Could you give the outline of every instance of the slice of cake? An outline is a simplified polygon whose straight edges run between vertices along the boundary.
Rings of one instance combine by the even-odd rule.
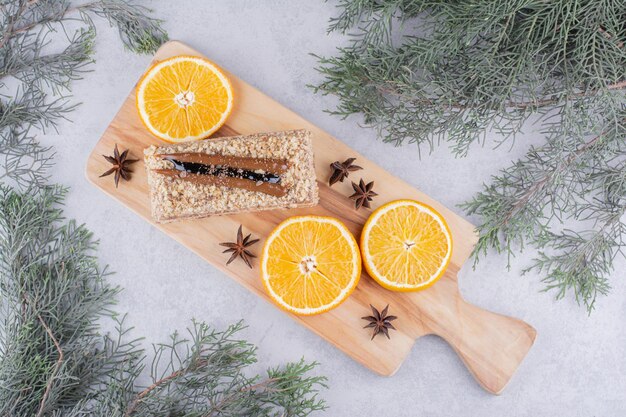
[[[164,223],[179,219],[204,217],[214,215],[283,208],[309,207],[318,204],[318,192],[310,132],[303,130],[290,131],[219,138],[168,146],[152,146],[143,151],[151,197],[152,216],[156,222]]]

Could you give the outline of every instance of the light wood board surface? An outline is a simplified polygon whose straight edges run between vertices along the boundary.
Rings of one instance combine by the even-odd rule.
[[[364,170],[353,173],[350,179],[357,181],[360,177],[376,183],[375,191],[379,194],[372,203],[372,209],[392,200],[403,198],[419,200],[433,206],[445,217],[451,229],[454,245],[451,263],[443,278],[428,290],[411,293],[399,293],[386,290],[378,285],[364,272],[357,289],[347,301],[332,311],[312,317],[291,316],[297,321],[322,337],[361,364],[382,375],[394,375],[418,338],[427,334],[436,334],[443,338],[454,348],[475,378],[488,392],[499,393],[504,388],[532,345],[536,335],[535,329],[523,321],[489,312],[464,301],[458,290],[457,273],[468,257],[477,239],[474,226],[439,203],[360,155],[346,145],[233,75],[226,72],[231,81],[235,94],[235,106],[226,124],[213,136],[226,136],[304,128],[312,131],[317,179],[320,189],[320,204],[314,208],[269,211],[160,224],[155,224],[151,219],[148,186],[142,158],[144,148],[161,142],[143,127],[136,110],[134,89],[130,94],[90,155],[86,167],[87,178],[96,186],[256,294],[269,301],[260,279],[258,259],[251,270],[241,261],[225,266],[229,254],[222,254],[218,243],[232,240],[240,223],[246,232],[262,240],[255,247],[258,256],[266,237],[275,226],[287,217],[306,214],[333,216],[342,220],[358,239],[362,226],[371,212],[365,208],[355,212],[352,201],[346,197],[353,192],[349,180],[328,187],[329,163],[355,156]],[[112,177],[98,178],[110,166],[101,155],[111,155],[115,143],[122,150],[128,148],[132,157],[141,159],[133,167],[134,172],[130,182],[121,181],[119,188],[115,188]],[[390,303],[390,313],[399,317],[394,323],[398,330],[391,332],[391,341],[380,336],[370,342],[370,329],[362,329],[366,322],[360,318],[370,313],[369,304],[381,308]],[[176,55],[203,55],[180,42],[172,41],[163,45],[153,58],[155,62]]]

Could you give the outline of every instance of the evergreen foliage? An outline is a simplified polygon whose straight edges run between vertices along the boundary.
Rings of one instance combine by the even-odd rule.
[[[624,245],[626,153],[626,0],[510,0],[506,1],[342,0],[338,2],[339,16],[331,20],[329,31],[353,32],[352,42],[334,57],[319,57],[319,69],[325,79],[314,90],[338,96],[340,103],[333,113],[343,117],[357,113],[363,114],[365,124],[376,129],[382,140],[398,145],[406,142],[430,149],[445,141],[456,155],[465,156],[474,144],[484,144],[487,131],[500,133],[495,147],[519,137],[529,118],[542,128],[545,144],[528,149],[527,155],[495,175],[479,194],[462,206],[470,213],[481,216],[480,239],[475,251],[476,259],[490,248],[510,255],[529,244],[539,248],[541,254],[529,268],[545,272],[546,289],[554,289],[559,299],[570,291],[591,312],[598,295],[607,293],[613,260]],[[563,220],[578,224],[577,230],[564,230]]]
[[[91,16],[98,16],[106,19],[117,28],[124,45],[131,51],[142,53],[154,52],[161,43],[168,39],[159,22],[146,14],[147,9],[126,0],[97,0],[74,6],[69,0],[1,0],[0,5],[0,20],[2,33],[0,40],[0,152],[0,179],[25,187],[31,184],[45,184],[52,156],[51,149],[42,146],[35,140],[35,132],[41,128],[55,128],[58,120],[66,118],[76,105],[68,98],[70,83],[79,78],[89,69],[92,59],[95,34],[95,27]],[[56,49],[64,37],[66,41],[64,48]],[[55,49],[50,46],[51,41],[55,39]]]
[[[255,347],[237,337],[244,325],[238,323],[223,331],[214,330],[204,323],[194,322],[184,339],[175,332],[168,343],[154,345],[153,360],[149,370],[151,380],[147,386],[141,385],[146,355],[140,346],[140,340],[131,338],[130,331],[112,310],[119,288],[110,286],[105,279],[107,272],[99,268],[94,252],[96,247],[91,234],[84,226],[63,220],[60,205],[66,190],[55,186],[45,186],[36,191],[16,191],[5,186],[0,188],[0,416],[99,416],[103,417],[130,416],[284,416],[303,417],[325,406],[316,396],[317,390],[324,386],[325,377],[307,376],[315,365],[301,361],[268,370],[265,376],[247,376],[246,367],[256,362]],[[111,318],[117,321],[117,329],[110,335],[101,336],[99,322]]]

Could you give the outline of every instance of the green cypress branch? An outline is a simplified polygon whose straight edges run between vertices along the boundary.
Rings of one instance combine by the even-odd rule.
[[[0,354],[0,416],[119,416],[138,417],[162,415],[209,416],[284,416],[303,417],[325,408],[323,401],[317,398],[317,391],[325,386],[325,378],[310,375],[316,364],[302,361],[267,370],[266,376],[248,376],[247,367],[257,361],[255,347],[237,337],[244,327],[240,322],[223,331],[214,330],[204,323],[194,322],[183,339],[175,332],[168,343],[153,345],[154,360],[150,368],[151,384],[143,386],[145,353],[140,346],[141,340],[130,338],[130,332],[112,311],[119,288],[110,286],[106,281],[107,271],[100,269],[93,253],[97,246],[87,228],[63,220],[60,207],[66,191],[58,187],[46,187],[21,192],[0,185]],[[117,320],[117,329],[104,337],[99,334],[99,322],[110,319]]]
[[[498,174],[470,201],[463,205],[468,213],[481,216],[480,239],[475,250],[476,260],[491,248],[512,255],[527,244],[542,250],[532,269],[545,272],[547,289],[555,289],[558,299],[571,289],[577,300],[591,311],[598,294],[606,294],[613,261],[623,246],[624,219],[617,215],[606,221],[610,213],[622,213],[626,191],[621,187],[609,202],[605,182],[598,180],[624,170],[626,133],[626,26],[624,22],[625,1],[574,0],[561,2],[515,1],[436,2],[425,0],[339,0],[339,17],[331,19],[329,31],[352,32],[352,42],[333,57],[318,57],[323,81],[312,88],[319,93],[337,95],[340,105],[330,112],[342,117],[362,113],[366,125],[375,128],[382,139],[397,145],[407,142],[431,148],[445,141],[457,156],[465,156],[474,144],[484,144],[486,132],[498,132],[496,146],[519,137],[529,117],[543,128],[545,144],[529,148],[526,155]],[[565,220],[580,227],[577,231],[560,231]],[[588,209],[590,200],[599,202],[595,211]]]
[[[148,9],[131,1],[100,0],[73,7],[69,0],[8,0],[0,4],[0,89],[4,97],[0,96],[0,158],[6,161],[1,177],[23,187],[31,183],[45,184],[51,155],[46,148],[38,145],[30,132],[42,127],[54,127],[59,118],[65,118],[76,106],[64,96],[69,92],[70,83],[82,77],[92,62],[95,28],[92,15],[107,19],[111,25],[117,27],[124,45],[132,51],[144,53],[153,52],[168,37],[161,27],[161,22],[148,16]],[[51,40],[62,41],[65,35],[66,47],[59,52],[49,51]],[[75,30],[66,29],[66,23],[77,21],[83,25]],[[16,81],[18,85],[17,90],[13,87]]]
[[[90,12],[109,21],[110,25],[118,28],[118,31],[123,43],[129,50],[139,53],[153,53],[160,45],[168,40],[167,34],[161,27],[162,21],[148,17],[148,14],[151,10],[127,0],[98,0],[76,7],[75,10],[78,10],[86,21],[91,22]]]

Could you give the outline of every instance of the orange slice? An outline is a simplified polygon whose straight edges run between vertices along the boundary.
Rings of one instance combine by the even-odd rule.
[[[277,305],[286,310],[300,315],[310,315],[322,313],[338,306],[350,295],[357,285],[361,272],[361,260],[356,240],[344,224],[335,218],[315,216],[297,216],[285,220],[272,231],[265,244],[261,258],[261,268],[262,280],[269,295]]]
[[[371,277],[387,289],[398,291],[412,291],[424,289],[434,284],[443,274],[450,261],[452,250],[451,233],[443,217],[430,206],[413,200],[397,200],[384,205],[373,212],[367,221],[362,232],[360,246],[365,267]]]
[[[229,80],[213,63],[203,58],[191,56],[177,56],[158,63],[148,70],[137,87],[136,104],[141,119],[150,132],[163,140],[174,143],[203,139],[215,132],[223,125],[233,106],[233,93]]]

